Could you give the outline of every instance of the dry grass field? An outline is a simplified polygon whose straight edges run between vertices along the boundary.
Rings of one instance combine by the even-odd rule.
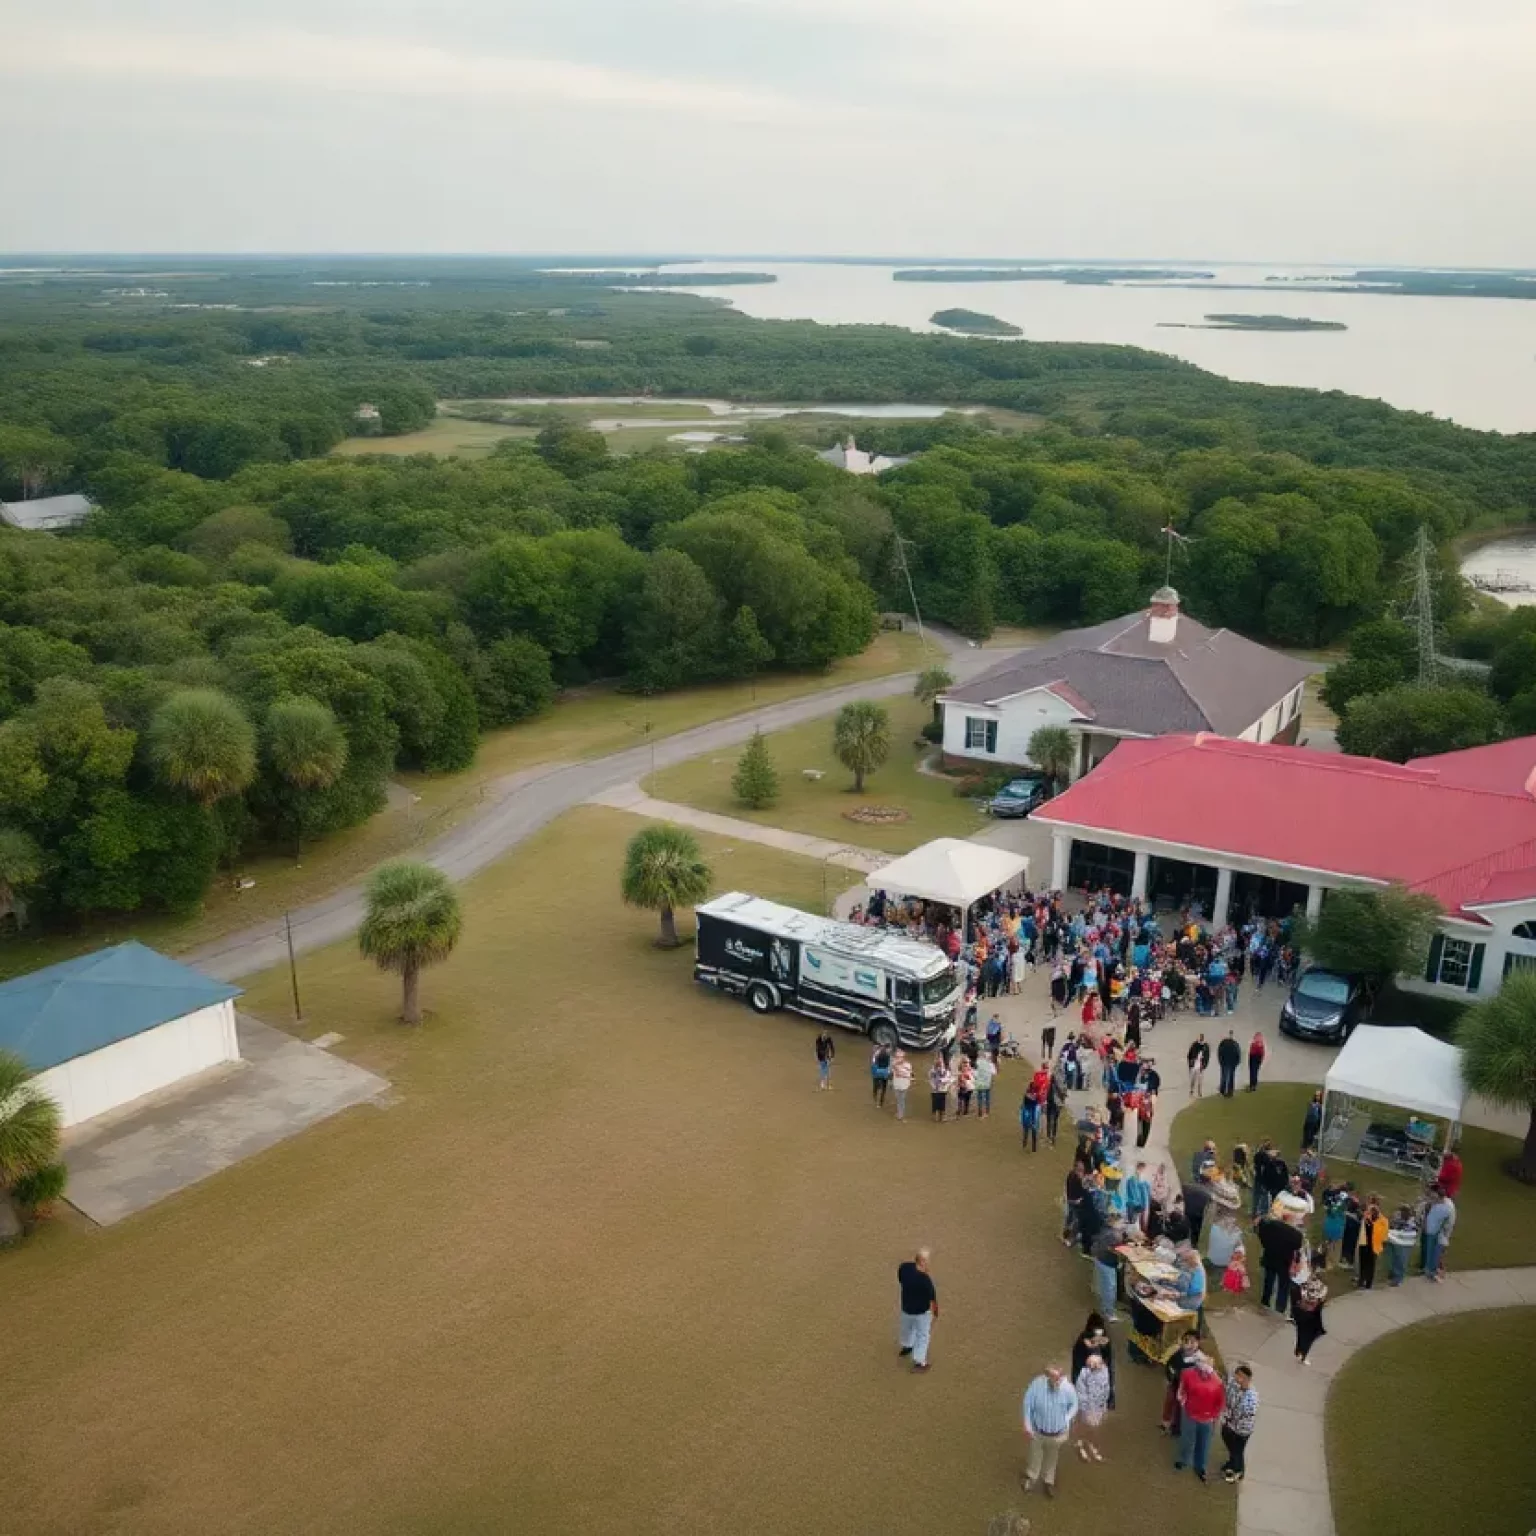
[[[762,1018],[691,983],[689,953],[653,950],[654,916],[622,908],[615,893],[621,848],[638,823],[618,812],[582,809],[465,887],[467,926],[457,954],[424,979],[429,1021],[413,1033],[394,1023],[397,987],[342,946],[302,961],[308,1032],[341,1031],[341,1051],[393,1079],[395,1103],[342,1116],[113,1229],[88,1233],[65,1221],[0,1261],[0,1303],[9,1336],[0,1426],[10,1469],[0,1528],[29,1536],[352,1536],[480,1536],[577,1532],[651,1536],[983,1533],[988,1516],[1019,1500],[1018,1394],[1042,1361],[1063,1356],[1089,1305],[1086,1264],[1054,1240],[1065,1152],[1021,1154],[1013,1120],[1024,1065],[1008,1064],[991,1123],[899,1125],[870,1105],[862,1050],[847,1037],[831,1095],[814,1091],[813,1026],[792,1016]],[[1030,1501],[1037,1536],[1119,1536],[1139,1510],[1182,1536],[1226,1536],[1233,1526],[1233,1490],[1174,1477],[1155,1425],[1161,1378],[1122,1366],[1121,1407],[1106,1435],[1106,1467],[1063,1464],[1061,1498]],[[932,1245],[942,1305],[931,1375],[914,1378],[894,1357],[894,1266],[921,1241]],[[810,905],[820,888],[818,866],[759,848],[708,843],[718,881]],[[284,976],[255,980],[246,1005],[276,1021],[287,1016]]]

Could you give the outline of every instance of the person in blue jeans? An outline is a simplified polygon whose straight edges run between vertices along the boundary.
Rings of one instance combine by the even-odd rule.
[[[1109,1323],[1118,1321],[1116,1308],[1119,1276],[1118,1257],[1114,1250],[1121,1241],[1114,1227],[1106,1227],[1094,1240],[1091,1250],[1098,1309]]]
[[[1180,1435],[1179,1458],[1174,1464],[1175,1470],[1191,1467],[1202,1483],[1207,1480],[1207,1467],[1211,1440],[1226,1408],[1226,1389],[1209,1356],[1202,1353],[1196,1359],[1194,1366],[1183,1373],[1178,1390],[1178,1399],[1182,1416]]]

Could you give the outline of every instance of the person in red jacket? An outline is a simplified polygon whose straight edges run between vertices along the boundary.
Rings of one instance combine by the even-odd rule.
[[[1203,1484],[1207,1479],[1206,1470],[1211,1439],[1226,1407],[1225,1387],[1209,1356],[1202,1353],[1196,1357],[1194,1365],[1182,1373],[1177,1395],[1182,1414],[1179,1458],[1174,1464],[1175,1470],[1181,1470],[1187,1465],[1192,1467]]]
[[[1458,1154],[1454,1150],[1446,1152],[1436,1181],[1447,1195],[1454,1199],[1458,1197],[1463,1175],[1463,1164]]]
[[[1261,1031],[1255,1031],[1248,1049],[1248,1073],[1249,1077],[1248,1092],[1255,1092],[1267,1050],[1266,1042]]]

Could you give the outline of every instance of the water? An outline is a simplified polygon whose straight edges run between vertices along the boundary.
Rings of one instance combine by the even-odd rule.
[[[1462,574],[1469,579],[1479,578],[1496,581],[1507,579],[1530,586],[1528,591],[1503,591],[1490,594],[1509,606],[1522,606],[1536,603],[1536,532],[1503,537],[1480,546],[1469,553],[1461,565]]]
[[[819,403],[812,405],[749,403],[682,397],[567,396],[563,397],[497,397],[497,404],[540,406],[623,405],[681,405],[699,408],[713,418],[771,420],[799,414],[837,415],[858,419],[921,420],[936,419],[949,411],[976,412],[981,408],[909,402],[883,403]],[[639,417],[623,422],[617,420],[592,422],[595,430],[613,430],[615,426],[643,424]],[[674,423],[680,425],[706,425],[706,421]],[[656,418],[655,425],[666,425],[668,418]]]
[[[1235,380],[1343,391],[1453,420],[1467,426],[1506,432],[1536,431],[1536,301],[1298,292],[1264,277],[1318,275],[1324,268],[1188,266],[1217,273],[1213,283],[1186,288],[1139,285],[1071,285],[1057,282],[897,283],[890,267],[848,266],[827,263],[713,262],[672,267],[684,289],[689,267],[773,272],[777,283],[698,291],[760,318],[806,318],[826,323],[888,323],[928,332],[930,314],[947,307],[975,308],[1019,325],[1029,340],[1119,343],[1174,355]],[[1198,325],[1211,312],[1284,314],[1346,323],[1345,332],[1276,333],[1165,329],[1160,324]],[[1215,285],[1254,284],[1253,291]]]

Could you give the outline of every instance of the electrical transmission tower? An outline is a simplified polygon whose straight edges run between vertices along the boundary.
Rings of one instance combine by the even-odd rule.
[[[1413,594],[1403,618],[1416,629],[1418,657],[1418,679],[1421,686],[1437,682],[1440,668],[1437,654],[1431,573],[1432,544],[1426,528],[1421,524],[1416,541]]]

